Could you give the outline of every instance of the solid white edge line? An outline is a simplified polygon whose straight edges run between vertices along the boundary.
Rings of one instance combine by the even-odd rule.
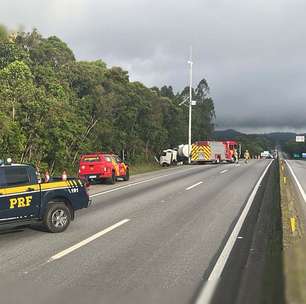
[[[186,188],[185,190],[187,191],[193,189],[193,188],[198,186],[204,182],[201,181],[197,183]]]
[[[285,162],[289,169],[296,183],[303,198],[306,203],[306,195],[303,188],[300,183],[292,168],[287,161],[286,159]]]
[[[51,261],[57,260],[84,246],[100,237],[113,230],[121,226],[130,221],[130,219],[125,219],[121,221],[97,233],[74,245],[52,256],[48,261],[49,262],[53,262]]]
[[[90,195],[90,198],[102,195],[116,191],[124,189],[141,184],[145,183],[162,178],[178,174],[184,172],[196,169],[199,167],[195,167],[185,170],[179,170],[179,172],[172,173],[164,175],[160,175],[156,177],[154,177],[150,179],[145,180],[129,184],[124,186],[118,187],[108,190]]]
[[[234,228],[226,243],[214,267],[207,280],[203,286],[201,291],[196,301],[196,304],[206,304],[210,303],[212,297],[217,286],[220,277],[227,261],[233,248],[242,226],[254,200],[256,194],[264,177],[273,161],[271,161],[267,166],[255,186]]]

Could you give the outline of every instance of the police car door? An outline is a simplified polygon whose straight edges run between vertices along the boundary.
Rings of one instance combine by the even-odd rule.
[[[28,166],[4,166],[4,173],[5,184],[4,193],[5,195],[3,199],[5,208],[2,212],[1,218],[15,218],[28,219],[37,217],[40,205],[40,186],[37,182],[36,178],[34,179],[31,173]]]

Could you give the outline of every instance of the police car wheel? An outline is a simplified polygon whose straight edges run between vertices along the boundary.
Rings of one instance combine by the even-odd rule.
[[[110,179],[109,180],[110,184],[115,184],[116,183],[116,179],[115,172],[112,172],[112,175]]]
[[[130,176],[129,175],[129,169],[128,171],[127,169],[126,174],[123,178],[124,181],[128,181]]]
[[[62,232],[67,229],[70,223],[71,219],[71,214],[69,208],[63,203],[57,203],[53,204],[49,204],[44,220],[44,224],[46,228],[49,232],[56,233]]]

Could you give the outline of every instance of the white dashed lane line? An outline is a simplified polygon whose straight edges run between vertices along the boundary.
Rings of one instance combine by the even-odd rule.
[[[185,189],[187,191],[192,189],[198,186],[204,182],[201,181],[197,183],[190,186]]]
[[[76,244],[52,256],[48,261],[49,262],[51,262],[59,259],[86,245],[100,237],[125,224],[131,220],[129,219],[125,219],[95,234]]]

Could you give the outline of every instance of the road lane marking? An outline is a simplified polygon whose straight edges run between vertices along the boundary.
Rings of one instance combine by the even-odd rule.
[[[204,182],[201,181],[197,183],[186,188],[185,190],[187,191],[193,189],[193,188],[198,186]]]
[[[273,161],[271,161],[267,166],[256,184],[237,222],[222,251],[214,267],[207,280],[203,286],[201,291],[196,301],[196,304],[209,304],[213,296],[219,280],[223,270],[233,248],[242,226],[249,211],[251,207],[257,192],[260,186],[262,181],[268,170]]]
[[[228,172],[228,169],[226,169],[222,171],[221,170],[220,174],[224,174],[224,173]]]
[[[286,160],[285,161],[296,183],[303,198],[306,203],[306,195],[299,181],[292,168]]]
[[[49,262],[51,262],[59,259],[82,247],[95,240],[100,237],[125,224],[131,220],[129,219],[125,219],[121,221],[97,233],[74,245],[52,256],[48,261]]]
[[[296,222],[296,221],[295,217],[291,217],[290,219],[290,223],[292,232],[293,234],[296,230],[296,225],[297,227]]]
[[[116,191],[132,187],[140,184],[147,183],[151,181],[156,180],[161,178],[170,176],[196,169],[197,167],[193,168],[192,168],[185,170],[181,170],[178,172],[173,173],[159,176],[149,179],[133,183],[123,186],[118,187],[108,190],[97,193],[90,195],[90,199],[91,198],[98,196],[103,195]]]

